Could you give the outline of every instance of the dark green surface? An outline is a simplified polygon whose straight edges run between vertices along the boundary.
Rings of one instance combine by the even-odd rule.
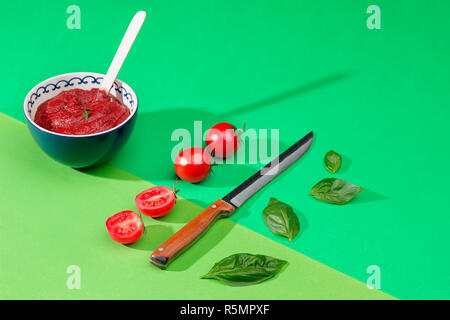
[[[315,142],[307,155],[237,212],[232,220],[365,282],[367,266],[379,265],[382,273],[382,290],[399,298],[450,298],[449,256],[448,177],[450,96],[449,25],[446,17],[450,4],[443,1],[376,1],[381,8],[383,30],[368,30],[366,8],[374,1],[233,1],[130,1],[119,3],[108,1],[77,1],[82,13],[82,30],[67,30],[66,24],[68,1],[49,1],[1,4],[2,24],[9,31],[4,34],[1,68],[6,81],[3,86],[5,94],[0,111],[22,120],[22,101],[29,89],[44,79],[57,74],[78,71],[106,72],[128,22],[137,10],[145,9],[149,16],[119,76],[137,92],[140,103],[137,126],[129,144],[112,163],[153,183],[171,186],[173,182],[170,135],[175,128],[193,128],[193,120],[203,120],[205,128],[216,122],[230,121],[239,126],[244,120],[249,128],[280,128],[281,149],[289,146],[310,130],[315,130]],[[323,166],[323,157],[330,148],[343,155],[343,166],[336,176],[366,189],[350,205],[338,207],[319,202],[307,194],[317,181],[330,176]],[[216,174],[199,186],[180,182],[181,195],[201,205],[209,203],[233,188],[258,166],[235,166],[216,167]],[[271,234],[264,224],[261,213],[270,196],[293,205],[305,227],[293,243]]]

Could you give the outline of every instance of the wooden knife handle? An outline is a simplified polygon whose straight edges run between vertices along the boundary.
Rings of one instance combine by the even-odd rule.
[[[169,263],[186,250],[200,238],[214,223],[216,221],[221,218],[230,216],[235,209],[235,207],[228,203],[220,199],[212,204],[166,241],[153,252],[150,258],[150,262],[157,267],[161,269],[165,269]]]

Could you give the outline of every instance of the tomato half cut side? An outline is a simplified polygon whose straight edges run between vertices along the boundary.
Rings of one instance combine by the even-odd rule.
[[[159,218],[164,216],[168,214],[172,209],[175,203],[176,197],[174,192],[170,188],[163,186],[156,186],[158,187],[153,187],[142,192],[136,196],[135,201],[137,207],[142,214],[155,218]]]
[[[143,223],[139,214],[133,211],[122,211],[108,218],[106,222],[106,225],[108,232],[113,240],[123,244],[130,244],[136,242],[140,238],[143,233],[144,229]]]

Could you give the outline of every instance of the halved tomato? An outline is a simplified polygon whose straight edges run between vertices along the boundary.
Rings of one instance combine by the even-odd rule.
[[[107,229],[112,239],[120,243],[125,244],[130,244],[136,242],[140,238],[143,233],[144,229],[143,223],[139,214],[133,211],[122,211],[107,219],[106,224]]]
[[[174,191],[167,187],[163,186],[157,186],[146,190],[142,192],[136,196],[135,201],[136,205],[141,213],[148,216],[155,218],[159,218],[164,216],[168,214],[172,209],[175,203],[176,197]]]

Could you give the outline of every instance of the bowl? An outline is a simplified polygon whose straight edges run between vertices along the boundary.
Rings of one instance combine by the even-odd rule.
[[[31,90],[27,95],[24,102],[24,112],[27,124],[32,136],[41,149],[48,155],[55,160],[68,166],[75,168],[83,168],[96,166],[105,162],[112,158],[126,143],[131,133],[135,123],[138,103],[135,93],[130,86],[120,80],[116,79],[110,94],[117,99],[124,105],[130,109],[130,115],[123,123],[109,130],[93,134],[85,135],[69,135],[56,133],[45,129],[41,127],[34,122],[34,118],[38,107],[44,102],[56,96],[61,92],[77,88],[87,90],[100,87],[101,82],[106,75],[96,73],[86,72],[75,72],[56,76],[48,79],[40,83]]]

